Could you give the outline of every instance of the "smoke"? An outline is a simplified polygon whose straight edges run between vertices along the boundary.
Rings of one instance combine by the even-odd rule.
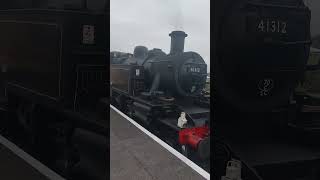
[[[175,9],[177,9],[176,13],[174,13],[172,14],[172,18],[170,24],[171,25],[173,26],[175,30],[184,30],[183,22],[183,18],[181,6],[179,6]]]
[[[165,10],[166,9],[168,10],[167,14],[168,24],[175,30],[184,30],[184,19],[182,11],[182,5],[181,0],[167,0],[165,1],[161,0],[159,1],[165,2],[164,6],[166,6]]]

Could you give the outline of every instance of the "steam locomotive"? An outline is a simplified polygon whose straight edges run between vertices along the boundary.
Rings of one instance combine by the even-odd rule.
[[[204,98],[202,94],[206,82],[207,74],[207,66],[205,62],[199,54],[195,52],[184,52],[184,41],[187,34],[182,31],[174,31],[170,33],[171,39],[171,49],[168,55],[160,49],[155,49],[149,50],[143,46],[139,46],[135,47],[133,55],[127,53],[111,52],[110,78],[111,84],[111,103],[118,107],[119,109],[143,124],[154,133],[165,139],[168,143],[177,148],[190,157],[198,159],[209,159],[210,152],[209,107],[209,99]]]
[[[7,120],[1,118],[1,122],[14,137],[21,135],[26,145],[26,151],[30,151],[34,156],[54,164],[66,164],[69,166],[62,165],[67,169],[75,164],[75,153],[71,138],[75,128],[83,128],[106,136],[108,132],[107,113],[107,101],[108,89],[106,84],[108,79],[105,46],[106,48],[106,26],[105,22],[106,16],[104,9],[91,9],[91,3],[86,1],[80,1],[67,4],[61,1],[54,2],[31,1],[6,1],[0,11],[0,23],[2,27],[0,31],[2,42],[0,46],[2,86],[2,98],[7,99],[4,106],[9,114]],[[50,156],[42,153],[52,149],[58,149],[60,154],[57,158],[54,151]]]
[[[298,81],[302,77],[309,54],[309,49],[311,41],[310,36],[310,11],[301,0],[283,0],[279,1],[253,0],[239,0],[231,1],[217,2],[219,7],[216,12],[215,21],[217,24],[215,32],[217,47],[213,67],[216,96],[230,106],[246,111],[270,111],[275,108],[288,105],[289,100]]]
[[[306,121],[307,116],[299,117],[301,103],[296,98],[294,90],[298,83],[303,77],[309,55],[311,41],[310,34],[310,24],[311,14],[309,8],[305,6],[302,0],[240,0],[234,1],[230,0],[224,1],[216,1],[214,36],[216,40],[213,66],[215,103],[223,106],[215,106],[213,124],[214,132],[213,136],[215,148],[212,152],[214,159],[212,166],[215,172],[214,179],[232,178],[228,171],[229,165],[238,161],[232,161],[233,158],[242,160],[242,177],[232,177],[236,179],[262,179],[255,170],[259,170],[265,179],[296,179],[296,176],[302,177],[308,173],[304,168],[308,167],[309,169],[319,167],[313,163],[297,162],[294,169],[287,164],[296,161],[295,157],[287,153],[296,148],[306,147],[297,142],[301,134],[295,134],[296,131],[290,128],[292,123],[297,127],[303,124],[296,121]],[[283,153],[277,148],[281,146],[288,148]],[[265,153],[268,148],[275,150],[271,153]],[[303,160],[307,161],[309,157],[305,156]],[[288,143],[296,145],[287,147]],[[247,159],[250,164],[244,163]],[[275,161],[269,161],[269,157]],[[273,166],[276,162],[279,166]],[[262,146],[264,150],[259,150]]]

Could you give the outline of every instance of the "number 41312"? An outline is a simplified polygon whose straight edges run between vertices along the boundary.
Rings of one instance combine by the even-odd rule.
[[[287,22],[283,21],[275,20],[261,20],[259,24],[258,25],[257,30],[260,32],[265,32],[270,33],[268,32],[275,33],[279,33],[286,34],[287,32]]]

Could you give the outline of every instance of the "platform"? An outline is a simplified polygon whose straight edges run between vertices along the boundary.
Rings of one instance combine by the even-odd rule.
[[[136,180],[159,180],[168,179],[204,180],[205,178],[189,166],[167,150],[143,132],[134,125],[111,108],[110,109],[110,174],[111,180],[121,180],[125,179]]]
[[[0,179],[7,180],[17,180],[21,179],[28,180],[63,180],[63,178],[29,155],[23,151],[6,139],[0,135]]]

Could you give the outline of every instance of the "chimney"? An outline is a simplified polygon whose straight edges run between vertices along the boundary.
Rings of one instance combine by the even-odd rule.
[[[172,54],[183,53],[184,51],[184,45],[185,37],[189,36],[183,31],[172,31],[169,35],[171,38],[171,45],[170,54]]]

